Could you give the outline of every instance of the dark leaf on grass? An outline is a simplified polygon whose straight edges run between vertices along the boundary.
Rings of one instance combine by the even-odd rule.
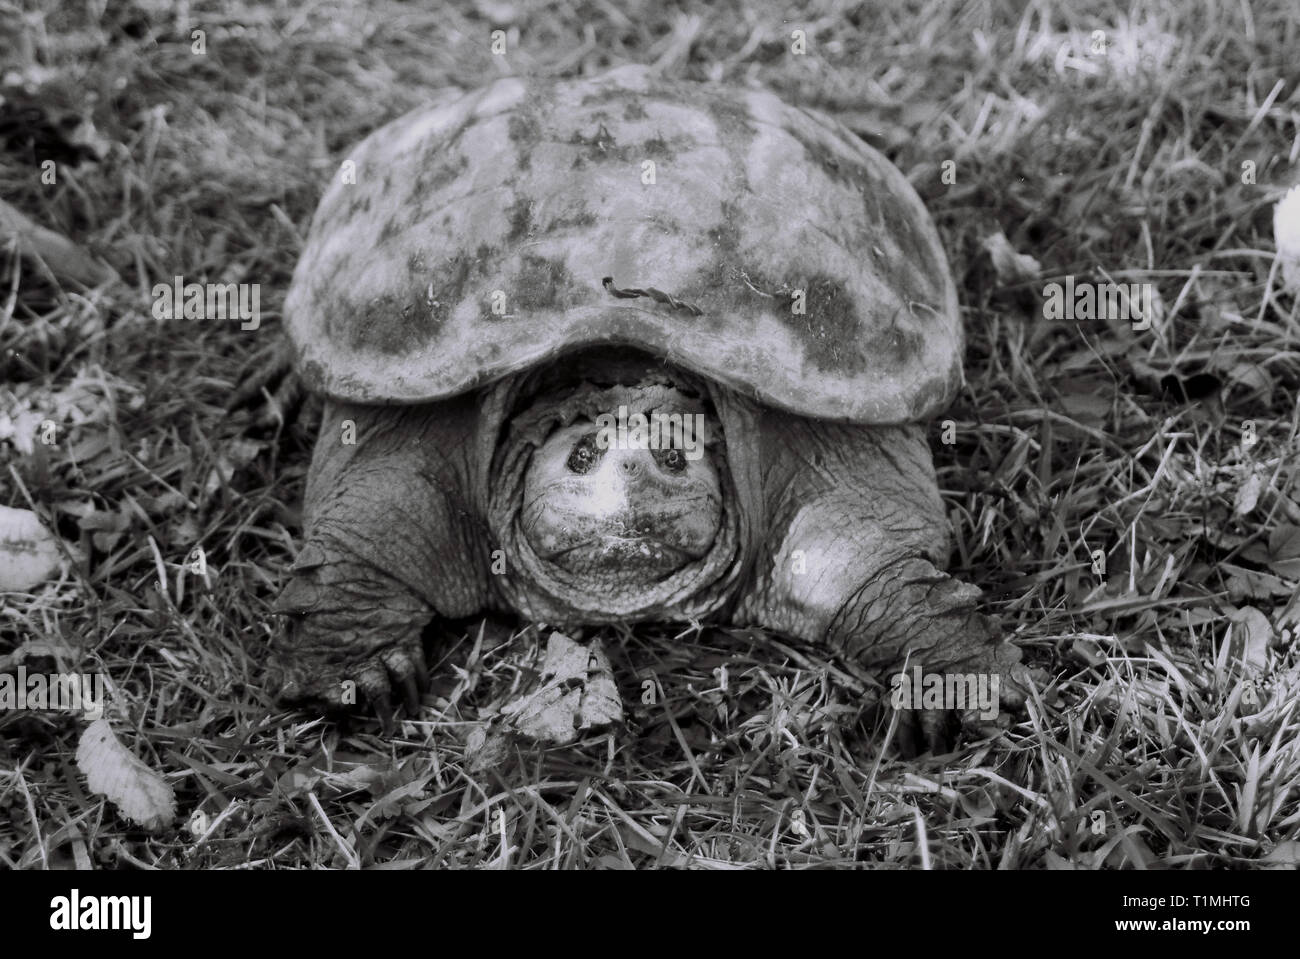
[[[1170,373],[1161,378],[1160,383],[1163,394],[1174,402],[1185,403],[1207,398],[1218,392],[1222,385],[1221,379],[1213,374],[1204,372],[1185,376]]]
[[[1271,531],[1269,537],[1269,550],[1275,560],[1300,559],[1300,527],[1292,524],[1281,524]]]

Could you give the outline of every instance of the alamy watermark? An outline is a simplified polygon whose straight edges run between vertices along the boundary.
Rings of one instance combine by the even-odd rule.
[[[653,412],[648,415],[640,412],[629,413],[627,405],[620,405],[616,413],[602,413],[597,418],[598,433],[595,444],[601,449],[653,449],[658,450],[677,449],[683,451],[688,460],[697,460],[702,456],[705,440],[705,416],[701,413],[671,413]]]
[[[156,283],[151,292],[154,299],[152,315],[159,320],[180,319],[241,320],[240,329],[255,330],[260,327],[260,283],[184,283],[184,277],[177,275],[172,284]]]
[[[976,710],[980,720],[993,721],[999,714],[1000,695],[1000,676],[995,673],[954,673],[950,672],[924,673],[919,665],[912,667],[911,672],[899,672],[891,677],[891,706],[896,709],[925,709],[962,711]]]
[[[1045,319],[1087,320],[1104,319],[1132,322],[1132,330],[1140,331],[1150,329],[1158,294],[1152,283],[1076,282],[1074,275],[1066,275],[1064,284],[1053,282],[1043,288],[1043,315]]]
[[[24,709],[41,710],[70,710],[83,711],[87,719],[94,721],[102,717],[106,700],[105,677],[101,674],[55,673],[28,673],[25,667],[19,665],[16,674],[0,673],[0,710]]]
[[[123,896],[83,895],[74,887],[68,896],[58,896],[51,899],[50,929],[57,931],[130,931],[134,939],[148,939],[151,935],[151,896],[143,895]]]

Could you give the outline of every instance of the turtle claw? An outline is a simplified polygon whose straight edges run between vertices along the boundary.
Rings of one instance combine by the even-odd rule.
[[[416,718],[421,707],[421,684],[427,681],[423,652],[417,639],[410,647],[390,649],[373,658],[359,671],[358,688],[363,694],[369,709],[379,721],[386,736],[393,732],[397,708],[404,705],[407,718]]]
[[[937,756],[951,750],[956,745],[956,737],[952,734],[949,711],[916,708],[901,710],[896,736],[897,747],[904,758],[913,759],[926,753]]]
[[[418,657],[403,650],[393,650],[383,656],[383,670],[367,670],[366,699],[373,713],[380,723],[385,737],[392,734],[398,707],[404,707],[407,718],[417,718],[421,707],[421,678],[425,672],[417,667],[417,659],[422,666],[423,660],[422,652]],[[396,707],[393,697],[398,696]]]
[[[291,705],[314,705],[335,716],[355,712],[359,697],[364,703],[364,708],[380,721],[386,735],[392,732],[395,713],[394,698],[404,707],[408,717],[413,718],[419,714],[423,692],[427,689],[428,679],[423,652],[416,641],[412,648],[391,649],[370,658],[358,667],[338,673],[331,678],[321,678],[319,673],[308,673],[301,665],[292,664],[286,669],[282,667],[272,681],[279,700]]]
[[[402,679],[403,702],[409,714],[413,716],[419,712],[421,696],[417,682],[413,676],[407,676]]]
[[[1003,640],[991,645],[975,656],[958,664],[947,664],[946,669],[961,672],[981,672],[996,676],[998,683],[998,713],[991,717],[992,709],[968,708],[901,708],[896,734],[897,749],[906,758],[914,758],[928,752],[935,756],[954,750],[962,740],[995,737],[1007,731],[1014,723],[1017,715],[1023,715],[1027,697],[1043,678],[1041,671],[1032,671],[1022,664],[1020,649]]]
[[[384,655],[384,662],[391,689],[401,694],[401,702],[406,706],[407,714],[412,717],[418,715],[423,692],[422,684],[427,682],[427,671],[422,650],[418,640],[409,647],[391,650]]]
[[[370,702],[376,717],[379,721],[384,735],[388,736],[393,732],[395,715],[395,710],[387,692],[379,692],[370,697]]]

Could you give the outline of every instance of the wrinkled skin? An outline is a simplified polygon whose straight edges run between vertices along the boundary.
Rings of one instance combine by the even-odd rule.
[[[718,386],[708,387],[725,442],[677,474],[665,469],[662,455],[646,450],[609,450],[593,461],[574,449],[591,424],[580,422],[539,434],[531,455],[517,457],[520,492],[511,510],[496,504],[511,462],[499,449],[510,426],[511,384],[496,389],[409,408],[327,403],[307,485],[305,542],[276,608],[293,620],[278,644],[285,699],[340,706],[346,679],[383,709],[395,692],[413,703],[426,676],[421,650],[421,629],[436,616],[459,619],[492,609],[556,623],[702,619],[765,627],[849,656],[882,678],[918,662],[928,671],[996,672],[1005,705],[1022,703],[1027,675],[993,621],[978,611],[979,590],[942,572],[950,536],[921,426],[862,426],[821,422],[758,406]],[[577,542],[574,570],[547,565]],[[673,542],[671,557],[642,545]],[[538,569],[556,574],[539,587]],[[342,442],[351,421],[356,443]]]

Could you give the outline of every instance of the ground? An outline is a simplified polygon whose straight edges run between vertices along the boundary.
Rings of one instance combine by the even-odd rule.
[[[0,504],[39,511],[80,553],[65,575],[33,592],[2,597],[0,665],[105,673],[116,695],[106,717],[122,742],[175,789],[177,821],[149,834],[88,788],[74,760],[84,721],[70,712],[0,712],[0,864],[25,868],[70,864],[224,867],[693,867],[1214,868],[1296,864],[1300,847],[1300,665],[1292,635],[1300,618],[1300,491],[1296,482],[1300,340],[1297,300],[1273,269],[1273,206],[1300,177],[1300,26],[1290,2],[787,3],[783,20],[746,4],[457,2],[433,13],[400,3],[332,0],[306,5],[209,2],[88,5],[33,0],[0,12],[16,41],[5,46],[0,111],[0,195],[115,267],[123,287],[63,292],[31,262],[0,251]],[[312,414],[277,434],[259,434],[223,408],[243,370],[279,336],[279,309],[315,203],[349,143],[450,85],[471,86],[506,73],[571,73],[624,62],[656,63],[673,75],[763,81],[789,99],[831,112],[899,164],[935,215],[958,281],[967,332],[966,386],[930,433],[957,543],[953,571],[987,589],[987,605],[1046,678],[1022,717],[999,736],[964,740],[944,755],[902,756],[890,710],[871,707],[865,681],[820,651],[752,631],[644,628],[604,632],[629,711],[627,726],[567,748],[519,751],[484,772],[469,768],[465,744],[481,713],[523,678],[502,647],[519,628],[479,620],[434,635],[436,682],[418,718],[403,718],[391,735],[367,718],[342,726],[275,705],[265,684],[271,604],[294,557]],[[155,318],[151,288],[175,278],[260,284],[262,322]],[[1158,295],[1149,324],[1051,314],[1047,285],[1074,281],[1152,284]],[[57,421],[55,443],[25,442],[14,422]],[[505,56],[490,52],[494,27],[505,27]],[[988,238],[1003,233],[1011,249],[991,254]],[[56,182],[42,183],[43,160],[55,160]]]

